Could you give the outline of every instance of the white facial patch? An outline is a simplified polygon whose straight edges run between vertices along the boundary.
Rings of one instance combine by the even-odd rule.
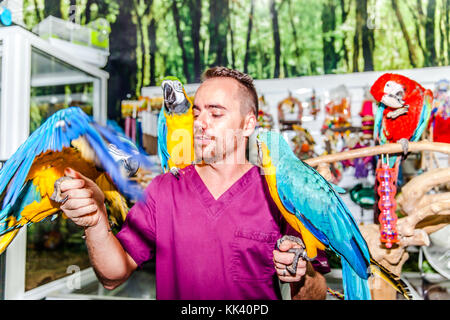
[[[405,94],[405,91],[402,85],[394,81],[388,81],[385,85],[384,90],[384,94],[382,98],[381,102],[387,106],[393,108],[399,108],[403,107],[405,103],[403,99]]]

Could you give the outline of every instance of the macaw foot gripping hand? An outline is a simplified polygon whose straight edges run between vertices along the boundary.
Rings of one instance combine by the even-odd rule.
[[[63,181],[72,179],[73,178],[66,176],[64,176],[55,181],[54,186],[54,191],[52,195],[50,197],[51,200],[56,202],[62,205],[67,201],[68,197],[62,198],[61,194],[61,190],[60,186]]]
[[[288,240],[296,243],[300,245],[300,248],[292,248],[287,251],[293,253],[294,253],[294,259],[292,264],[286,267],[286,268],[291,275],[295,276],[296,274],[297,266],[299,258],[301,258],[307,261],[311,261],[314,259],[310,259],[307,255],[306,248],[303,242],[300,238],[294,236],[288,235],[284,235],[283,237],[277,240],[277,248],[278,250],[280,246],[283,241]]]

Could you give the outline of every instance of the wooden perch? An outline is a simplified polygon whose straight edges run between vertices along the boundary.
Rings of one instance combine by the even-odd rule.
[[[397,199],[397,204],[401,206],[402,210],[408,215],[413,209],[417,207],[417,201],[423,197],[430,189],[436,186],[444,185],[450,182],[450,168],[440,168],[438,169],[434,169],[413,178],[407,184],[402,187],[402,193],[398,195]]]
[[[406,216],[397,220],[397,227],[399,234],[399,243],[390,249],[385,248],[380,241],[380,226],[375,224],[361,225],[360,230],[367,243],[372,256],[375,260],[393,273],[399,276],[403,266],[409,257],[408,252],[404,249],[408,246],[427,246],[431,244],[428,235],[447,225],[450,221],[450,192],[445,192],[434,194],[428,194],[432,188],[446,186],[450,191],[450,167],[431,170],[412,179],[402,188],[402,193],[397,196],[397,205]],[[361,148],[339,153],[322,156],[306,160],[309,165],[317,168],[318,172],[330,181],[332,176],[328,165],[334,162],[384,154],[403,153],[401,144],[388,144],[380,146]],[[369,283],[373,300],[396,300],[396,290],[375,275]],[[450,154],[450,144],[442,143],[433,143],[426,141],[410,142],[408,152],[417,152],[430,151]]]
[[[305,160],[310,166],[315,167],[320,163],[331,163],[339,161],[378,155],[383,154],[389,154],[402,153],[403,151],[400,143],[392,143],[383,145],[356,149],[338,153],[321,156]],[[450,154],[450,144],[424,141],[418,142],[409,142],[409,146],[408,151],[415,153],[425,151],[431,151]]]

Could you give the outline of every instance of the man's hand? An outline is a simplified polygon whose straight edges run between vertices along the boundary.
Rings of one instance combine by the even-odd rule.
[[[83,227],[92,227],[98,224],[101,218],[106,215],[106,212],[104,204],[104,195],[100,188],[91,180],[80,173],[70,168],[66,168],[65,175],[72,178],[62,181],[60,186],[62,194],[61,195],[62,198],[68,197],[67,201],[59,208],[76,224]]]
[[[295,248],[302,248],[298,243],[288,240],[284,240],[280,245],[278,250],[273,250],[273,259],[275,268],[278,276],[281,281],[293,283],[294,282],[299,282],[306,273],[307,269],[307,263],[304,259],[300,258],[298,262],[295,276],[290,274],[286,268],[293,263],[294,253],[286,252],[290,249]]]

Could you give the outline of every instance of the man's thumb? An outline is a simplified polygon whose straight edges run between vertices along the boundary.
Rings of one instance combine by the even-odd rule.
[[[67,167],[64,171],[65,176],[67,176],[76,179],[81,179],[86,180],[86,176],[85,178],[82,174],[75,170],[69,167]]]

